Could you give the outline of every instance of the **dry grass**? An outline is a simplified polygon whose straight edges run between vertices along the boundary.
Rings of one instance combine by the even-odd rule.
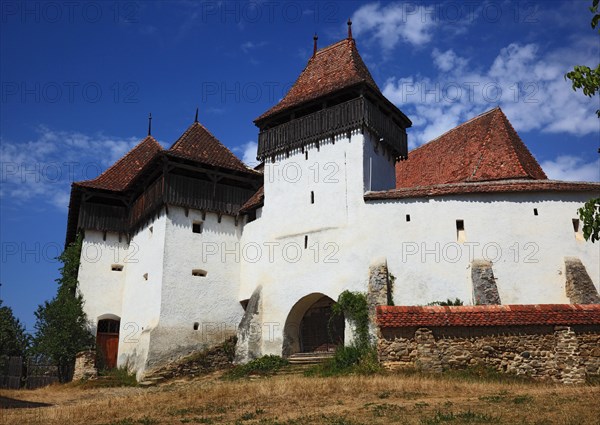
[[[48,407],[0,410],[0,424],[82,424],[141,425],[194,423],[215,424],[328,424],[348,425],[367,424],[453,424],[476,423],[523,424],[600,424],[600,386],[582,386],[572,387],[549,384],[476,382],[445,377],[403,376],[389,373],[384,375],[317,378],[292,375],[252,380],[221,381],[216,374],[192,381],[179,381],[152,388],[105,388],[87,389],[74,385],[54,386],[32,391],[0,391],[0,397],[52,404]]]

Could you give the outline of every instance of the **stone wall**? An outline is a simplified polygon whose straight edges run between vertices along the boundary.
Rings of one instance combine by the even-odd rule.
[[[501,302],[494,275],[491,262],[486,260],[474,259],[471,264],[471,276],[473,288],[473,297],[475,305],[496,305],[501,304]]]
[[[424,371],[435,372],[451,369],[460,369],[480,365],[490,366],[499,371],[570,384],[585,382],[586,377],[600,377],[600,326],[514,326],[513,327],[391,328],[383,329],[378,343],[379,361],[390,367],[414,367]]]
[[[75,361],[74,373],[73,378],[74,381],[81,380],[92,379],[97,377],[97,370],[95,366],[96,356],[96,351],[92,350],[88,350],[77,353]]]
[[[572,304],[600,304],[600,296],[585,267],[579,258],[573,257],[565,257],[565,266],[566,282],[565,286],[566,294]]]

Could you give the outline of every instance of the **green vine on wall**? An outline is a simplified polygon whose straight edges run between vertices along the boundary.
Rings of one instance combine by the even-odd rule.
[[[367,298],[365,294],[358,292],[353,292],[346,290],[340,294],[337,303],[332,305],[332,318],[336,316],[343,315],[353,328],[353,333],[355,337],[355,345],[359,348],[367,348],[370,346],[369,327],[369,318]]]

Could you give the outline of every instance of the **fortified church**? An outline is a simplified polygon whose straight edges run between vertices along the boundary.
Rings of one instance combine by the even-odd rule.
[[[332,304],[344,290],[368,292],[371,305],[423,306],[436,301],[458,298],[466,305],[503,309],[506,305],[599,304],[600,256],[598,246],[583,240],[577,210],[588,199],[600,196],[600,183],[550,181],[499,107],[486,111],[413,151],[407,152],[407,131],[412,121],[383,95],[359,54],[349,26],[348,38],[316,50],[286,97],[254,121],[259,130],[257,156],[262,166],[248,168],[197,120],[166,150],[150,134],[97,178],[72,184],[66,239],[68,244],[83,234],[79,287],[85,301],[84,307],[108,366],[126,366],[140,377],[167,362],[237,335],[236,357],[241,362],[269,353],[289,357],[305,352],[326,351],[352,339],[350,326],[341,318],[328,330]],[[403,325],[379,307],[380,323]]]

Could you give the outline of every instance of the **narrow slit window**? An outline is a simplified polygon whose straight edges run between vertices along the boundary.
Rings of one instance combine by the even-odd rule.
[[[193,270],[192,271],[192,275],[195,276],[200,277],[204,277],[207,275],[207,271],[200,269],[195,269]]]
[[[411,220],[410,214],[406,214],[406,222],[410,222]]]
[[[456,220],[456,224],[457,240],[459,242],[464,242],[466,238],[465,235],[465,231],[464,220]]]
[[[305,159],[308,160],[308,151],[305,151]]]
[[[194,322],[193,326],[193,330],[198,330],[199,328],[199,322]]]
[[[538,216],[538,212],[537,208],[534,208],[533,211],[534,216]]]
[[[192,227],[192,229],[193,233],[197,233],[198,234],[202,233],[203,229],[203,222],[193,222]]]
[[[572,219],[572,223],[575,236],[576,240],[580,240],[580,241],[584,240],[582,232],[580,226],[580,220],[578,219]]]
[[[124,266],[120,264],[115,264],[111,265],[111,270],[114,271],[119,272],[123,271]]]
[[[311,191],[311,204],[314,204],[314,191]]]
[[[307,249],[308,245],[308,235],[305,235],[304,240],[304,248]]]

